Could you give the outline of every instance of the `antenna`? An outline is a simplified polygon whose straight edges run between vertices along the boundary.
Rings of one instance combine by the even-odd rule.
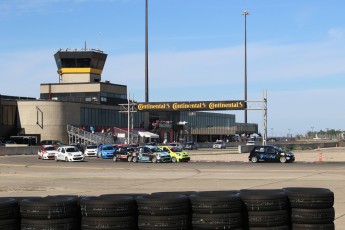
[[[84,43],[84,49],[86,52],[87,49],[86,40]]]

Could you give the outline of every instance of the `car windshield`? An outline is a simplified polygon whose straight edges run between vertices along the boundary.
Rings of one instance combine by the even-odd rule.
[[[170,149],[174,152],[182,152],[182,149],[177,147],[175,147]]]
[[[88,148],[86,149],[97,149],[97,145],[90,145],[86,147]]]
[[[151,148],[152,152],[162,152],[164,151],[160,148],[152,148],[152,150]]]
[[[49,151],[50,150],[54,150],[56,149],[52,146],[47,146],[49,147],[45,147],[44,149]]]
[[[113,146],[105,146],[104,145],[103,150],[114,150]]]
[[[275,146],[273,146],[274,149],[279,152],[287,152],[284,150],[279,147]]]
[[[67,148],[66,151],[67,152],[77,152],[78,150],[74,147],[69,147],[71,148]]]

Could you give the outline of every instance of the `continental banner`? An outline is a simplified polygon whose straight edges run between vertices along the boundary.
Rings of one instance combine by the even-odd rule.
[[[246,109],[246,105],[245,101],[191,101],[189,102],[161,102],[141,103],[137,103],[137,110],[140,111],[187,111],[185,110],[192,111],[206,111],[215,110],[213,111],[220,110],[242,110]]]

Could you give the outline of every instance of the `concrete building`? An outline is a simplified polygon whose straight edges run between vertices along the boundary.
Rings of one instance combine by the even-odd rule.
[[[109,130],[116,135],[118,129],[128,131],[128,113],[125,113],[123,105],[128,103],[127,96],[127,86],[110,83],[109,81],[102,81],[101,75],[108,55],[99,50],[77,50],[61,49],[54,55],[58,70],[58,83],[41,83],[40,88],[40,99],[0,96],[0,137],[7,138],[11,136],[36,136],[38,142],[42,140],[59,140],[65,143],[70,142],[67,132],[67,126],[77,127],[89,132],[91,127],[97,132],[104,130]],[[258,132],[258,124],[239,124],[235,122],[235,115],[220,113],[196,112],[191,114],[187,111],[171,112],[151,112],[147,121],[144,117],[144,112],[131,113],[130,120],[130,132],[150,131],[159,135],[161,141],[165,139],[169,141],[185,141],[189,140],[210,142],[216,139],[228,139],[237,134],[249,134]]]

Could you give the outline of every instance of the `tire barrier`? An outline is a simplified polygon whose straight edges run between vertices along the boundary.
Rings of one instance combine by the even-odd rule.
[[[109,194],[97,196],[82,197],[74,196],[55,196],[22,198],[0,198],[0,230],[17,230],[21,229],[28,230],[89,230],[93,229],[112,230],[202,230],[225,229],[272,230],[335,230],[334,220],[335,216],[334,206],[334,194],[330,189],[321,188],[287,187],[280,189],[250,189],[219,191],[210,191],[198,192],[194,191],[174,192],[159,192],[148,194],[142,193],[134,194]]]
[[[93,230],[94,229],[107,229],[130,230],[135,230],[137,227],[137,205],[135,200],[132,196],[118,195],[105,195],[107,196],[89,197],[85,197],[80,199],[80,206],[82,218],[81,223],[81,229]]]
[[[46,197],[38,197],[22,199],[19,203],[21,219],[21,230],[38,230],[47,229],[48,225],[51,230],[59,229],[70,230],[80,229],[80,210],[78,205],[78,201],[75,197],[61,196],[50,196]]]
[[[167,193],[163,194],[155,193],[157,194],[145,195],[136,197],[137,204],[138,208],[138,230],[161,230],[166,229],[173,230],[177,229],[182,230],[187,230],[191,229],[190,218],[191,214],[190,207],[190,201],[187,195],[179,194],[169,194]]]
[[[291,214],[291,221],[292,229],[301,230],[321,229],[325,230],[331,229],[329,230],[335,229],[334,222],[335,212],[333,207],[334,203],[334,193],[328,189],[324,188],[314,188],[292,187],[283,188],[289,199]]]
[[[14,230],[19,229],[20,229],[20,212],[18,203],[16,199],[12,198],[0,198],[0,229]]]
[[[283,229],[289,229],[290,220],[288,210],[288,199],[286,193],[282,189],[262,190],[258,190],[240,190],[240,196],[245,208],[244,213],[245,218],[244,225],[246,228],[253,229],[251,228],[260,229],[269,229],[267,228],[276,229],[276,228]]]

